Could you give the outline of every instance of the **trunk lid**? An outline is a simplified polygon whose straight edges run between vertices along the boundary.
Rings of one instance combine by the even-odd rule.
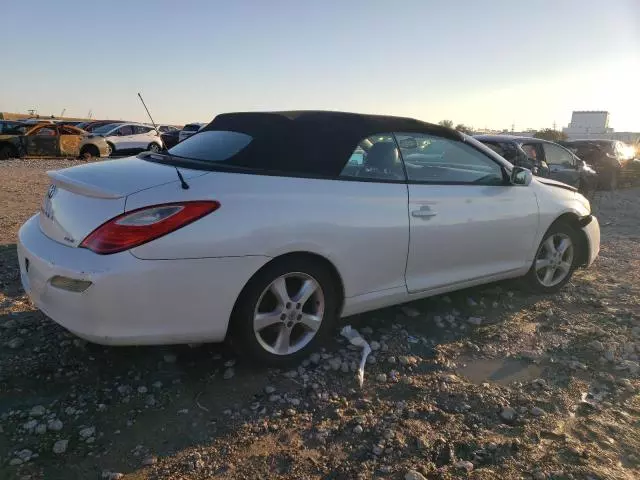
[[[179,183],[175,167],[154,163],[133,157],[127,159],[99,162],[48,172],[52,182],[44,197],[41,207],[39,221],[42,232],[53,240],[67,246],[77,247],[88,234],[111,218],[124,213],[127,196],[145,189],[174,182]],[[183,177],[187,179],[206,174],[208,172],[180,168]]]

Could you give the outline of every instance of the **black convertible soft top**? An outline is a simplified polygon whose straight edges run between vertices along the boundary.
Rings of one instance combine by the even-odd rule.
[[[391,132],[425,133],[462,141],[462,135],[454,130],[409,118],[328,111],[292,111],[288,112],[248,112],[220,114],[200,131],[232,131],[244,133],[253,137],[253,142],[229,159],[223,164],[252,169],[334,177],[339,174],[360,141],[372,135]]]

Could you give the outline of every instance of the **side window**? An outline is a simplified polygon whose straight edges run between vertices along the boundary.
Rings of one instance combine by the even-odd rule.
[[[136,126],[132,126],[134,135],[135,134],[142,134],[150,132],[153,129],[150,127],[148,127],[140,125],[134,125]]]
[[[65,127],[67,126],[61,126],[63,127],[59,127],[60,133],[62,135],[77,135],[80,133],[70,128]]]
[[[545,143],[543,143],[543,147],[545,155],[545,160],[548,165],[552,165],[568,167],[574,167],[574,161],[572,155],[566,150],[556,145]]]
[[[517,148],[514,143],[504,142],[497,142],[481,141],[484,145],[490,148],[504,158],[512,163],[516,161],[518,152]]]
[[[131,125],[127,125],[120,127],[117,131],[118,133],[116,134],[123,136],[131,135],[134,133],[133,128]]]
[[[399,153],[391,133],[382,133],[363,139],[354,150],[342,171],[340,177],[345,178],[367,179],[371,180],[390,181],[406,180]]]
[[[540,160],[541,155],[538,154],[538,145],[540,144],[528,144],[526,143],[521,145],[521,147],[523,151],[529,159],[536,161]]]
[[[397,133],[396,136],[402,155],[409,181],[424,183],[448,184],[503,185],[504,179],[501,166],[492,159],[466,143],[426,134],[417,134]]]
[[[4,128],[2,132],[2,133],[6,134],[15,135],[22,135],[29,129],[24,126],[25,125],[14,123],[6,123],[5,122],[4,127],[0,127],[0,128]]]
[[[38,136],[54,136],[56,135],[56,131],[55,127],[44,127],[37,131],[36,134]]]

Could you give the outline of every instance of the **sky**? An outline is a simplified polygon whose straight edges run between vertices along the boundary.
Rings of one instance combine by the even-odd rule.
[[[156,122],[180,124],[197,121],[208,122],[218,113],[234,111],[323,109],[409,116],[432,122],[448,119],[477,128],[523,129],[567,126],[573,110],[608,110],[611,114],[610,125],[617,131],[640,131],[640,0],[482,0],[392,0],[255,0],[59,1],[31,0],[27,2],[5,2],[2,6],[2,59],[0,65],[0,111],[23,113],[35,107],[38,113],[85,117],[90,110],[94,118],[148,121],[137,92],[143,96]]]

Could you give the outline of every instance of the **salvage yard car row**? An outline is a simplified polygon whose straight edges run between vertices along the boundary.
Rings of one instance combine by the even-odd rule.
[[[79,157],[86,159],[97,157],[106,157],[144,151],[158,151],[173,146],[180,140],[177,136],[184,131],[172,125],[163,124],[154,126],[140,123],[105,120],[89,122],[58,122],[33,119],[25,121],[0,121],[0,159],[46,156]],[[186,126],[185,138],[198,130],[193,128],[194,123]]]
[[[170,148],[202,130],[207,125],[203,123],[187,123],[182,129],[168,124],[152,125],[111,120],[56,122],[47,120],[31,119],[26,121],[0,121],[0,160],[14,157],[35,156],[68,156],[84,158],[118,156],[146,151],[157,152]],[[477,139],[514,165],[530,169],[535,176],[551,178],[573,186],[585,194],[598,189],[616,189],[620,183],[640,171],[639,160],[634,161],[635,149],[619,141],[602,139],[568,140],[557,143],[530,137],[504,135],[475,135]],[[423,152],[435,158],[442,157],[444,153],[437,142],[420,145]]]

